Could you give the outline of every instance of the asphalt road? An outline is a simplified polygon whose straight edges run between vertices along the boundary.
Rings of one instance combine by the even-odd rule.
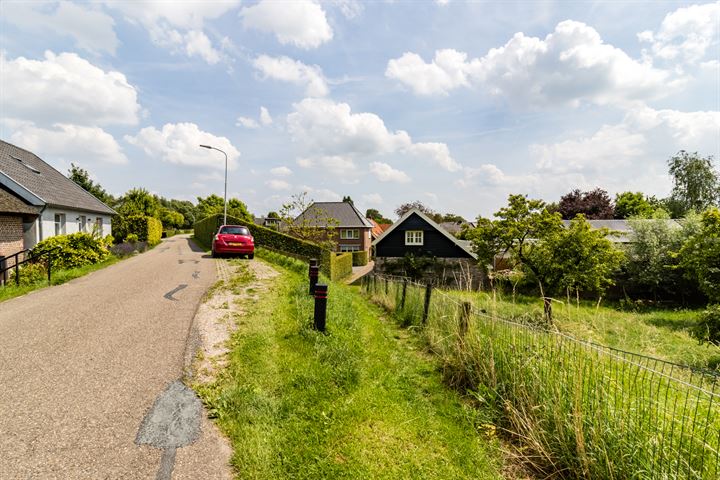
[[[187,344],[194,314],[203,294],[216,278],[215,262],[193,246],[187,236],[170,238],[150,251],[60,286],[44,289],[0,304],[0,479],[43,478],[82,479],[157,478],[164,451],[151,445],[135,444],[141,424],[158,397],[182,375]]]

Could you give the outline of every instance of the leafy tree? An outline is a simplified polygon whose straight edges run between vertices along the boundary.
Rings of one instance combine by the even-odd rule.
[[[207,197],[197,197],[198,202],[197,207],[197,217],[196,221],[207,217],[207,216],[224,213],[224,199],[214,194],[212,194]],[[229,198],[227,204],[227,215],[235,217],[250,222],[254,221],[254,219],[247,209],[246,205],[241,201],[234,198]]]
[[[671,213],[677,217],[684,215],[689,210],[700,212],[711,206],[717,206],[720,201],[720,177],[714,168],[712,156],[704,157],[699,156],[697,152],[691,153],[682,150],[668,160],[669,172],[673,178],[673,189],[670,197],[672,209]]]
[[[455,214],[449,213],[447,213],[441,217],[441,222],[456,223],[465,223],[466,221],[462,216]]]
[[[267,218],[278,219],[280,219],[280,215],[276,212],[274,211],[272,211],[268,213]]]
[[[586,192],[581,192],[578,188],[561,197],[557,208],[563,219],[570,220],[579,214],[583,214],[587,219],[613,219],[614,209],[611,200],[607,192],[599,187],[594,190]]]
[[[376,209],[367,209],[365,214],[366,218],[372,219],[379,224],[389,224],[393,223],[391,219],[386,218]]]
[[[702,213],[701,226],[698,232],[690,237],[681,248],[680,253],[681,264],[685,267],[689,275],[698,282],[700,288],[713,303],[720,303],[720,209],[712,208]]]
[[[330,216],[326,210],[317,206],[308,211],[309,207],[313,205],[314,201],[307,196],[307,192],[303,192],[298,194],[292,195],[290,201],[282,206],[280,213],[281,220],[289,234],[301,239],[310,241],[318,244],[330,250],[335,250],[336,246],[336,241],[338,220]],[[308,213],[300,218],[298,217],[307,211]]]
[[[118,213],[125,216],[136,215],[143,215],[157,218],[159,209],[159,201],[145,189],[141,188],[134,188],[125,193],[119,200],[119,206],[117,209]]]
[[[442,215],[427,207],[423,203],[418,200],[412,202],[406,203],[401,205],[395,209],[395,212],[398,217],[402,217],[408,211],[414,208],[416,208],[436,222],[442,222]]]
[[[182,228],[185,223],[185,219],[182,214],[174,210],[168,208],[162,207],[159,210],[159,219],[161,220],[164,229]]]
[[[81,168],[73,163],[71,163],[71,167],[68,171],[68,177],[77,184],[107,205],[112,205],[115,203],[115,199],[102,188],[99,183],[94,182],[90,177],[90,175],[87,170]]]
[[[529,199],[522,195],[509,195],[508,206],[501,208],[495,215],[497,221],[479,217],[476,228],[468,231],[466,235],[472,242],[482,265],[492,265],[497,255],[509,256],[511,264],[518,266],[536,281],[544,301],[546,320],[552,321],[552,310],[550,300],[546,295],[569,289],[600,292],[612,283],[612,275],[619,264],[622,256],[605,237],[609,233],[605,230],[593,230],[582,214],[573,220],[569,228],[565,230],[559,213],[549,213],[543,201]]]
[[[351,205],[355,204],[350,196],[344,196],[342,200],[342,202],[350,203]]]
[[[650,218],[655,210],[655,207],[647,200],[642,192],[631,192],[627,191],[616,195],[615,202],[615,208],[614,217],[618,219],[626,219],[631,217]]]

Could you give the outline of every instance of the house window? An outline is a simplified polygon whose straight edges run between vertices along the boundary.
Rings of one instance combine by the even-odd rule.
[[[339,245],[340,251],[341,252],[353,252],[361,250],[359,245]]]
[[[87,230],[87,220],[86,216],[82,215],[80,215],[77,220],[78,220],[78,231],[81,232],[86,232]]]
[[[405,245],[423,245],[423,231],[419,230],[409,230],[405,232]]]
[[[340,239],[359,239],[359,230],[355,229],[341,229],[340,232]]]
[[[54,219],[55,231],[55,235],[62,235],[66,233],[65,216],[65,214],[55,214]]]
[[[95,227],[95,231],[96,235],[101,236],[103,235],[103,221],[102,217],[96,217]]]

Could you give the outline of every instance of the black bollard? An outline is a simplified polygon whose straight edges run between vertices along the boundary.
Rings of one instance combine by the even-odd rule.
[[[315,291],[319,276],[319,267],[316,265],[311,265],[309,268],[309,292],[312,296],[315,292]]]
[[[328,287],[326,284],[316,284],[314,295],[315,300],[314,311],[314,328],[321,332],[325,332],[326,322],[327,299]]]

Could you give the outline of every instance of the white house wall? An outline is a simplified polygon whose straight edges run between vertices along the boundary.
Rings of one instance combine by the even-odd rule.
[[[35,242],[31,245],[26,245],[26,248],[31,248],[36,243],[42,240],[55,236],[55,214],[65,214],[65,229],[64,234],[70,234],[80,232],[80,227],[79,218],[84,215],[87,220],[87,232],[92,233],[97,218],[102,218],[102,231],[98,232],[102,238],[111,234],[111,216],[103,214],[77,211],[76,210],[62,209],[47,207],[42,213],[36,222],[40,228],[35,228]]]

